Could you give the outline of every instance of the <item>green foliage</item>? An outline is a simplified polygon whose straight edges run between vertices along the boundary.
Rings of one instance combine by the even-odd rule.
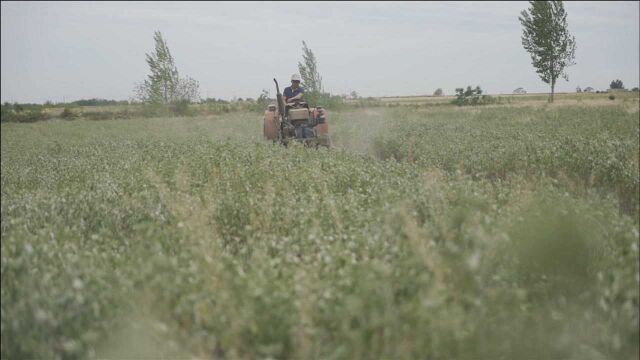
[[[71,102],[71,104],[79,106],[98,106],[119,105],[124,105],[128,104],[128,101],[107,100],[105,99],[91,98],[93,99],[84,99]]]
[[[265,89],[263,89],[261,94],[255,101],[251,101],[253,105],[252,108],[254,111],[261,112],[265,111],[270,103],[275,102],[275,100],[272,101],[269,96],[269,91]]]
[[[580,108],[454,108],[375,108],[329,112],[337,149],[310,150],[297,145],[286,148],[261,141],[262,119],[253,112],[234,111],[224,115],[184,120],[169,118],[1,125],[1,164],[2,202],[0,358],[138,358],[451,359],[567,359],[634,358],[639,351],[638,162],[637,113],[617,106]],[[201,104],[234,107],[251,104]],[[368,157],[368,145],[376,150]]]
[[[308,48],[304,40],[303,42],[303,61],[298,63],[299,72],[302,79],[302,85],[305,89],[305,99],[307,94],[307,93],[316,94],[320,94],[324,92],[322,85],[322,79],[317,68],[317,60],[312,50]]]
[[[68,120],[77,118],[79,116],[69,107],[65,107],[63,111],[60,116],[63,120],[64,119]]]
[[[11,104],[5,102],[4,104],[0,105],[0,122],[5,122],[11,116],[13,116],[11,114],[13,111]]]
[[[168,105],[149,103],[151,104],[143,104],[140,111],[141,117],[146,118],[163,117],[167,117],[171,115]]]
[[[166,42],[159,31],[154,32],[155,52],[146,54],[146,60],[151,72],[146,80],[136,85],[134,90],[136,98],[144,103],[167,104],[184,101],[193,102],[199,101],[199,85],[197,81],[189,77],[184,78],[180,78],[178,71]]]
[[[610,84],[610,89],[624,89],[624,86],[622,81],[618,79],[619,80],[613,80]]]
[[[339,109],[345,107],[345,100],[341,96],[337,95],[332,95],[328,93],[314,94],[309,94],[309,95],[305,93],[305,100],[312,106],[321,106],[325,108],[332,109]]]
[[[189,107],[189,102],[186,100],[179,100],[181,101],[174,102],[170,107],[171,112],[175,115],[180,116],[187,116],[191,115],[191,113]]]
[[[229,101],[228,101],[221,99],[210,98],[206,98],[201,100],[201,103],[210,104],[229,104]]]
[[[522,45],[531,56],[532,64],[543,81],[551,86],[551,95],[549,100],[553,102],[554,89],[558,78],[562,77],[568,81],[566,67],[574,65],[575,51],[575,37],[571,36],[568,30],[567,17],[562,1],[530,1],[530,6],[527,10],[523,10],[519,19],[523,27]]]
[[[353,102],[349,104],[353,107],[359,108],[376,107],[382,106],[382,102],[378,99],[372,97],[362,98],[362,97]]]
[[[83,111],[81,115],[82,119],[93,120],[108,120],[113,119],[115,118],[114,113],[110,112],[87,111]]]
[[[10,106],[2,105],[0,113],[0,122],[10,122],[27,123],[50,119],[50,116],[43,110],[42,106],[37,106],[31,107],[26,112],[21,104],[15,104]]]
[[[482,89],[477,85],[475,89],[470,86],[467,86],[467,89],[461,88],[456,88],[456,98],[451,101],[451,103],[460,106],[468,106],[483,105],[499,103],[501,99],[492,97],[488,95],[482,95]]]
[[[534,110],[524,110],[513,108],[485,109],[478,113],[462,113],[454,115],[448,110],[442,110],[431,114],[428,122],[417,114],[409,113],[404,109],[399,109],[391,115],[398,123],[374,140],[374,150],[376,155],[384,159],[409,160],[422,166],[433,167],[452,173],[460,171],[475,178],[506,179],[513,175],[550,177],[564,184],[569,189],[585,189],[579,185],[602,190],[618,197],[622,209],[630,214],[637,214],[639,183],[637,175],[639,170],[638,155],[637,112],[631,113],[619,108],[565,108],[533,114]]]
[[[144,81],[144,86],[142,89],[147,92],[139,95],[140,100],[153,103],[161,103],[165,104],[169,103],[172,97],[171,94],[175,93],[177,89],[179,78],[178,71],[168,47],[160,32],[156,31],[154,34],[155,48],[155,52],[150,54],[146,53],[146,60],[151,72],[148,76],[148,79]]]

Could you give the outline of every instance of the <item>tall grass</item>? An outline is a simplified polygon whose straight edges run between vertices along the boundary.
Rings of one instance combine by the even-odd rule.
[[[462,112],[441,111],[425,112],[410,112],[403,109],[390,113],[386,117],[397,119],[391,127],[374,139],[373,148],[376,155],[383,159],[390,158],[409,161],[425,167],[434,167],[450,173],[460,171],[475,178],[504,179],[515,174],[531,177],[549,177],[577,189],[599,189],[617,195],[625,212],[638,215],[639,170],[638,161],[639,136],[638,129],[638,112],[629,112],[623,107],[582,108],[578,107],[563,107],[549,110],[538,110],[531,108],[496,108]]]
[[[405,113],[396,109],[367,109],[333,113],[331,129],[338,148],[311,150],[296,146],[285,148],[261,141],[261,115],[250,112],[210,117],[2,124],[1,192],[2,358],[335,358],[456,358],[460,359],[563,358],[632,358],[638,356],[638,218],[620,212],[621,198],[589,189],[608,189],[611,193],[627,179],[618,177],[590,182],[579,192],[558,184],[560,170],[568,177],[583,178],[580,165],[597,174],[609,162],[569,160],[586,153],[620,161],[623,174],[638,167],[627,152],[638,136],[630,118],[614,109],[602,109],[594,115],[579,108],[545,112],[534,109]],[[529,151],[539,155],[551,144],[548,157],[529,157]]]

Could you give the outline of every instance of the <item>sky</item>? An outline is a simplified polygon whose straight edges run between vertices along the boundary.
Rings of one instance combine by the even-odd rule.
[[[526,2],[299,2],[191,2],[3,2],[1,6],[1,101],[42,103],[48,100],[55,102],[94,98],[125,100],[132,98],[134,84],[143,80],[149,72],[144,55],[153,51],[153,32],[159,29],[166,40],[181,76],[189,76],[199,81],[201,96],[228,99],[258,97],[265,88],[274,96],[273,77],[286,84],[302,59],[303,39],[316,55],[325,90],[335,94],[347,94],[354,90],[361,96],[393,96],[430,95],[439,87],[447,94],[454,94],[454,88],[479,85],[490,94],[510,93],[520,86],[531,92],[548,92],[549,88],[536,74],[529,55],[521,45],[522,27],[518,19],[519,13],[530,5]],[[627,88],[638,86],[640,75],[639,2],[565,2],[569,30],[576,38],[576,65],[567,69],[569,81],[560,80],[556,92],[574,92],[577,86],[605,90],[613,79],[621,79]]]

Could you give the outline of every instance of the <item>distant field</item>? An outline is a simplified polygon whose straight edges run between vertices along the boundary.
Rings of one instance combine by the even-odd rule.
[[[297,146],[286,148],[263,141],[261,113],[252,110],[202,116],[111,120],[50,120],[26,124],[1,124],[1,359],[135,358],[302,359],[634,359],[639,357],[639,130],[638,94],[624,93],[609,101],[607,94],[559,94],[554,105],[546,105],[546,95],[511,96],[512,102],[482,107],[459,107],[447,104],[450,98],[383,98],[382,105],[329,111],[333,149],[310,150]]]
[[[557,93],[554,98],[556,103],[560,105],[611,105],[615,104],[615,100],[608,100],[610,94],[606,93]],[[383,103],[388,104],[394,103],[403,104],[444,104],[448,103],[456,97],[453,95],[439,97],[433,96],[413,96],[383,97],[379,98]],[[516,95],[510,94],[491,94],[491,96],[501,98],[513,105],[525,104],[530,105],[534,103],[542,105],[547,103],[549,94],[545,93]],[[617,92],[612,94],[620,101],[638,99],[638,92]]]
[[[638,92],[615,92],[615,100],[610,100],[608,93],[556,93],[554,104],[548,104],[548,93],[536,94],[514,95],[510,94],[490,95],[501,99],[502,104],[493,106],[565,106],[569,105],[584,106],[616,106],[621,105],[633,107],[637,105],[639,97]],[[438,97],[432,96],[403,96],[374,98],[374,103],[366,102],[364,107],[379,106],[400,106],[404,105],[415,106],[455,106],[450,104],[455,97],[450,95]],[[134,113],[139,112],[144,108],[140,105],[131,104],[129,105],[89,106],[74,106],[74,111],[80,113],[116,113],[126,111]],[[196,113],[200,112],[203,116],[208,112],[220,113],[223,107],[227,107],[229,111],[246,111],[255,106],[247,102],[240,102],[226,105],[218,104],[192,104],[188,107]],[[45,112],[54,117],[59,117],[65,108],[58,107],[54,108],[46,108]],[[346,100],[343,108],[358,107],[362,105],[359,100]]]

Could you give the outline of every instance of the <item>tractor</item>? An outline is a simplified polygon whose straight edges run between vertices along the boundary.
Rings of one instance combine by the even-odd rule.
[[[319,106],[311,109],[305,101],[299,100],[285,104],[276,79],[273,79],[276,85],[277,97],[277,104],[270,104],[264,114],[264,137],[269,140],[287,146],[290,142],[295,141],[300,142],[309,147],[330,146],[330,140],[328,130],[327,115],[325,109]]]

